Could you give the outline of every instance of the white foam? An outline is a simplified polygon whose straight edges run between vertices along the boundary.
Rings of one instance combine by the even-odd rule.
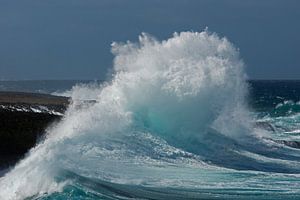
[[[115,55],[114,66],[114,73],[112,81],[99,87],[76,86],[72,91],[72,98],[73,102],[61,123],[48,131],[47,139],[32,150],[29,155],[4,177],[0,179],[0,199],[21,199],[34,195],[60,190],[64,184],[59,182],[57,178],[62,170],[65,169],[79,173],[88,173],[103,174],[105,169],[111,169],[106,173],[118,173],[116,177],[131,180],[132,176],[122,173],[122,161],[134,165],[138,159],[145,160],[146,155],[136,151],[136,148],[131,149],[127,143],[123,144],[121,135],[130,135],[132,130],[147,129],[167,139],[172,139],[184,142],[186,138],[193,138],[211,126],[225,134],[232,135],[240,133],[241,125],[245,116],[243,106],[245,91],[243,64],[240,60],[238,52],[226,38],[220,38],[216,35],[205,32],[189,32],[175,33],[170,39],[160,42],[146,34],[141,34],[138,45],[130,42],[124,44],[112,43],[112,51]],[[93,99],[97,101],[93,104],[88,104],[79,108],[75,104],[77,100]],[[101,156],[101,151],[110,152],[109,161],[116,164],[107,166],[109,162],[104,162],[106,158]],[[91,151],[101,157],[95,160],[89,156]],[[134,158],[135,162],[130,163],[130,158]],[[131,167],[132,172],[138,171]],[[163,148],[169,151],[173,148]],[[143,174],[136,174],[142,178]],[[119,140],[115,145],[114,140]],[[170,156],[170,151],[165,153]],[[120,143],[124,145],[116,147]]]

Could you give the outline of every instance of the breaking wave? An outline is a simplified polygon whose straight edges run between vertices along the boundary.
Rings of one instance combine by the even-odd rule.
[[[221,193],[228,197],[233,189],[242,196],[246,195],[277,193],[277,197],[291,191],[299,193],[297,178],[299,171],[299,151],[288,149],[264,139],[260,134],[263,130],[255,128],[245,103],[247,92],[243,62],[240,60],[238,50],[225,38],[220,38],[215,34],[206,31],[175,33],[169,40],[159,41],[144,33],[140,36],[138,43],[112,43],[112,51],[115,56],[112,80],[95,86],[81,85],[69,92],[73,101],[61,122],[54,127],[48,128],[46,139],[30,151],[28,155],[0,180],[0,199],[23,199],[29,197],[33,199],[86,198],[122,199],[127,198],[147,198],[162,199],[169,195],[175,199],[185,197],[218,197]],[[275,179],[283,179],[282,184],[287,187],[279,187],[272,183]],[[284,174],[292,174],[289,179],[293,179],[296,185],[291,185]]]

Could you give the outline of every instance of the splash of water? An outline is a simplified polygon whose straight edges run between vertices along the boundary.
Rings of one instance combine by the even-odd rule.
[[[150,165],[166,164],[165,160],[172,158],[174,162],[190,159],[202,166],[201,159],[183,150],[194,141],[199,139],[212,128],[223,135],[234,138],[245,131],[244,119],[247,115],[243,105],[246,88],[244,77],[243,64],[239,58],[238,52],[226,38],[220,38],[215,34],[204,32],[188,32],[176,33],[169,39],[161,42],[144,33],[139,38],[139,43],[112,43],[112,51],[115,56],[114,65],[114,72],[112,80],[96,88],[85,86],[74,88],[72,97],[73,101],[62,121],[54,127],[47,130],[47,138],[37,146],[4,177],[0,179],[0,199],[19,199],[59,191],[72,180],[60,179],[61,173],[66,170],[85,176],[96,177],[101,180],[123,182],[131,181],[138,184],[142,176],[142,182],[152,182],[145,178],[146,168],[141,176],[134,174],[135,166],[146,166],[142,163]],[[88,100],[92,99],[96,102],[85,104],[78,100],[86,99],[88,93]],[[117,172],[127,166],[127,177]],[[147,146],[145,141],[153,145]]]

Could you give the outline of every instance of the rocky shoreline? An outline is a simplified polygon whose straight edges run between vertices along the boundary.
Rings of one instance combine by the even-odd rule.
[[[0,170],[13,165],[28,152],[28,150],[34,146],[38,140],[44,133],[46,127],[55,122],[60,120],[69,103],[69,99],[65,97],[62,97],[44,94],[13,92],[0,92]]]

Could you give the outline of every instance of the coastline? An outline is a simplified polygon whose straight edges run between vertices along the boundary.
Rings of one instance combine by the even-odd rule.
[[[60,120],[69,103],[69,98],[65,97],[34,93],[14,92],[0,92],[0,172],[13,165],[29,151],[36,143],[39,139],[45,133],[45,129],[51,124]]]
[[[6,92],[0,91],[0,104],[6,103],[15,104],[20,104],[18,103],[25,104],[29,104],[48,105],[67,106],[69,102],[69,98],[60,96],[56,96],[48,94],[35,93],[19,92],[12,92],[14,91]]]

